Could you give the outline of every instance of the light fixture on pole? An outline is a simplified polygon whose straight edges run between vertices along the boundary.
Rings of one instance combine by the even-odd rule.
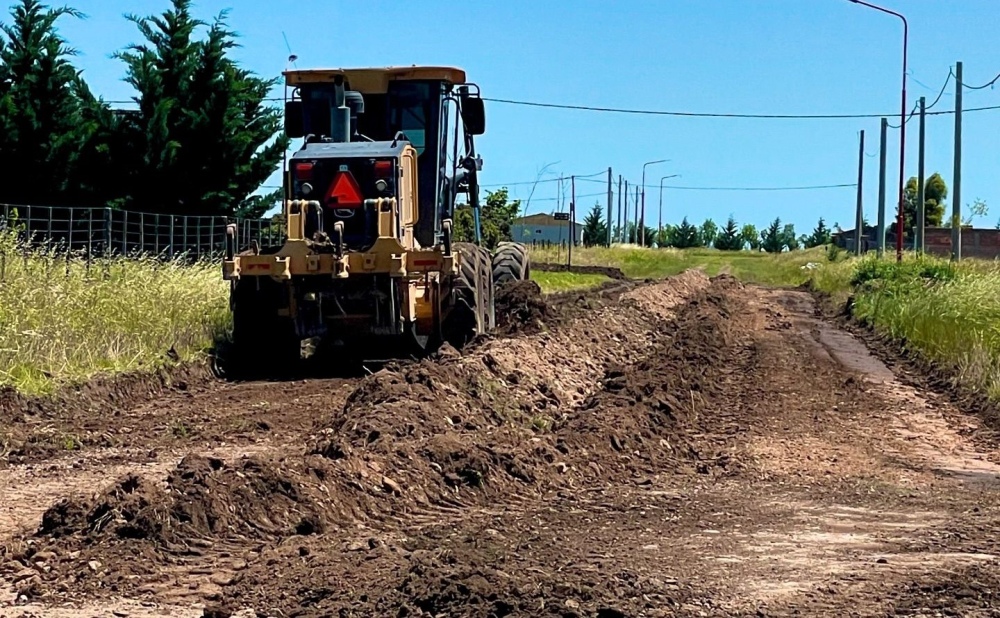
[[[643,166],[642,179],[641,202],[641,216],[639,219],[639,225],[636,231],[637,241],[640,241],[640,246],[644,246],[645,242],[645,226],[644,222],[645,208],[645,178],[646,166],[654,164],[672,161],[669,159],[645,162]]]
[[[903,56],[901,108],[900,117],[900,129],[901,133],[900,146],[897,227],[896,235],[897,253],[897,261],[902,261],[904,224],[904,215],[903,211],[904,201],[905,148],[906,122],[906,81],[907,61],[908,25],[905,17],[899,13],[867,2],[863,0],[848,0],[852,2],[900,18],[903,23]]]
[[[657,238],[657,245],[659,245],[662,236],[663,222],[662,213],[663,197],[663,181],[670,178],[681,177],[680,173],[671,175],[665,176],[660,179],[660,184],[659,188],[660,192],[659,199],[659,218]]]

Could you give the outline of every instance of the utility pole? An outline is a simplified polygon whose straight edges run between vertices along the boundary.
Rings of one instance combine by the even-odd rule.
[[[639,227],[639,213],[640,191],[640,187],[636,186],[635,199],[636,209],[635,216],[635,230],[636,228],[635,244],[640,245],[640,238],[645,236],[644,235]]]
[[[612,169],[609,165],[607,180],[607,215],[606,219],[607,235],[607,246],[611,247],[611,236],[612,232],[610,223],[612,218],[612,201],[613,197],[612,192]]]
[[[620,241],[622,217],[622,184],[623,180],[621,175],[619,175],[618,186],[618,205],[617,228],[617,234],[618,238],[616,240]]]
[[[575,176],[571,176],[571,198],[569,210],[570,219],[569,223],[570,231],[570,237],[568,247],[568,267],[571,267],[572,253],[572,249],[575,243]]]
[[[952,232],[951,236],[952,246],[952,261],[960,261],[961,257],[961,165],[962,121],[963,67],[962,62],[956,62],[955,125],[954,170],[954,189],[952,199]]]
[[[915,247],[916,251],[923,253],[925,249],[925,134],[925,116],[926,110],[925,97],[920,97],[919,102],[918,158],[917,205],[915,239]]]
[[[877,253],[879,257],[883,256],[885,251],[886,223],[886,169],[887,147],[887,134],[888,122],[887,118],[881,118],[880,139],[879,182],[878,196]]]
[[[627,227],[629,223],[629,213],[628,209],[629,193],[628,181],[626,179],[625,184],[625,193],[624,198],[625,202],[624,213],[624,224],[620,231],[622,239],[622,243],[626,244],[628,240],[628,236]]]
[[[859,151],[859,166],[857,188],[856,224],[855,231],[855,251],[856,255],[861,255],[861,251],[863,231],[863,207],[862,190],[863,176],[864,154],[864,129],[860,131]]]

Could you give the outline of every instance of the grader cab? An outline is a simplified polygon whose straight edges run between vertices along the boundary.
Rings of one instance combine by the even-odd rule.
[[[279,246],[238,248],[235,227],[230,227],[222,274],[230,281],[236,358],[254,363],[281,363],[299,358],[303,340],[318,341],[348,357],[368,360],[429,351],[445,341],[459,347],[495,326],[494,286],[530,276],[526,247],[502,242],[493,255],[480,243],[478,174],[483,162],[475,151],[474,137],[485,132],[484,106],[477,86],[467,83],[464,71],[446,66],[372,69],[293,70],[286,73],[285,131],[290,138],[303,138],[302,147],[287,160],[284,171],[284,216],[287,239]],[[474,224],[473,242],[457,242],[452,233],[457,196],[465,194],[472,209]]]

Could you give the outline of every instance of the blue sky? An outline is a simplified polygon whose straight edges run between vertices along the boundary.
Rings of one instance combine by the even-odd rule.
[[[677,111],[810,114],[893,114],[899,121],[902,27],[900,20],[843,0],[499,1],[481,3],[324,0],[281,2],[254,0],[195,0],[195,14],[207,20],[228,7],[230,25],[241,34],[243,47],[233,53],[244,65],[262,75],[277,76],[286,64],[285,32],[300,67],[441,64],[461,66],[487,97],[543,102]],[[549,163],[547,178],[613,169],[616,189],[618,174],[638,184],[645,160],[672,159],[647,168],[646,185],[658,185],[663,175],[681,174],[665,184],[693,187],[776,187],[854,183],[857,176],[858,131],[866,130],[864,201],[869,220],[876,221],[879,118],[823,120],[751,120],[630,115],[546,109],[487,103],[487,131],[477,146],[484,159],[483,185],[531,181]],[[963,61],[966,84],[980,85],[1000,74],[999,3],[995,0],[882,0],[883,4],[906,14],[910,27],[908,98],[911,106],[921,94],[933,101],[955,61]],[[729,216],[761,226],[777,216],[806,233],[821,216],[846,228],[854,226],[855,187],[824,190],[771,192],[664,190],[664,220],[723,221]],[[109,100],[129,98],[121,65],[109,55],[139,38],[123,13],[156,14],[169,5],[166,0],[67,0],[89,17],[85,20],[64,19],[60,30],[80,52],[76,62],[93,89]],[[996,137],[1000,132],[1000,110],[965,114],[962,203],[981,198],[994,208],[978,225],[993,226],[1000,217]],[[952,186],[954,116],[946,115],[927,119],[927,171],[941,173]],[[895,209],[900,131],[889,131],[887,203]],[[538,184],[529,212],[551,211],[557,206],[557,182]],[[577,182],[579,211],[605,200],[601,183]],[[965,107],[1000,105],[1000,92],[988,89],[965,93]],[[907,177],[916,174],[917,120],[907,130]],[[659,189],[647,188],[647,222],[656,225]],[[954,81],[934,109],[953,109]],[[512,196],[527,198],[530,185],[510,185]]]

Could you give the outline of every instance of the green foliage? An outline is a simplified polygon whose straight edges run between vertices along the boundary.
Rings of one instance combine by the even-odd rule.
[[[228,57],[237,36],[226,27],[224,12],[209,25],[192,17],[190,0],[172,0],[170,9],[158,16],[142,18],[129,15],[144,40],[114,55],[126,65],[125,81],[137,91],[135,111],[115,111],[92,93],[69,60],[75,53],[58,34],[55,23],[63,16],[81,16],[70,8],[51,9],[37,0],[20,0],[11,11],[11,22],[0,25],[0,167],[19,181],[0,186],[0,201],[33,204],[109,206],[179,214],[258,216],[271,207],[277,195],[253,195],[277,167],[290,141],[280,133],[282,111],[264,104],[276,80],[260,79]],[[206,26],[204,38],[196,39],[196,31]]]
[[[146,41],[114,55],[126,65],[126,80],[137,92],[138,113],[123,116],[117,128],[126,138],[118,148],[109,148],[110,179],[122,185],[119,195],[120,204],[150,211],[183,214],[258,214],[269,205],[266,200],[249,197],[275,170],[290,141],[284,134],[275,138],[282,124],[281,110],[266,105],[266,98],[277,80],[265,80],[240,67],[227,55],[236,45],[235,34],[226,27],[224,12],[211,23],[203,40],[194,39],[196,30],[206,24],[191,15],[191,0],[172,0],[172,7],[159,16],[144,17],[128,15]]]
[[[783,244],[791,251],[799,249],[799,239],[795,236],[794,224],[785,224],[782,230],[781,236]]]
[[[940,173],[935,173],[926,179],[924,187],[925,221],[925,226],[930,227],[941,226],[944,220],[945,200],[948,194],[948,188]],[[904,230],[906,237],[910,237],[917,221],[918,205],[918,181],[917,177],[910,177],[904,188]],[[897,226],[895,222],[889,227],[890,231],[895,232]]]
[[[487,196],[485,202],[481,204],[480,220],[483,244],[490,249],[494,249],[500,241],[511,241],[511,227],[518,216],[520,211],[520,200],[508,201],[508,191],[505,187],[493,192],[487,191]],[[455,208],[454,227],[454,237],[456,241],[471,242],[475,240],[474,220],[471,205],[462,205]]]
[[[81,84],[76,70],[69,60],[76,53],[57,32],[56,22],[64,16],[83,17],[71,8],[50,9],[38,0],[21,0],[12,7],[10,21],[0,24],[0,167],[9,181],[0,184],[0,202],[61,205],[73,202],[75,188],[69,183],[81,152],[80,145],[92,128],[82,120],[82,113],[77,91]]]
[[[701,226],[699,232],[699,238],[701,246],[712,247],[719,233],[718,227],[710,217]]]
[[[854,298],[851,308],[853,316],[882,334],[903,344],[907,350],[935,363],[937,371],[954,378],[961,387],[982,392],[994,401],[1000,401],[1000,302],[1000,270],[994,262],[970,260],[955,264],[945,259],[921,256],[897,263],[890,259],[866,258],[858,263],[851,281],[854,286]]]
[[[671,246],[672,241],[676,233],[677,226],[670,224],[665,224],[657,233],[656,243],[658,247],[662,248]]]
[[[727,251],[738,251],[744,248],[746,242],[733,216],[730,216],[726,225],[717,236],[714,243],[714,247],[720,250]]]
[[[756,228],[753,224],[745,224],[740,231],[745,244],[749,246],[753,251],[758,251],[762,248],[761,237]]]
[[[825,245],[830,243],[832,239],[830,230],[826,227],[825,222],[823,217],[820,217],[817,225],[814,229],[811,235],[805,237],[802,244],[807,248]]]
[[[607,234],[607,227],[603,220],[601,204],[595,204],[588,214],[584,221],[583,238],[583,242],[584,246],[593,246],[606,244]]]
[[[679,226],[675,229],[673,237],[671,240],[670,245],[677,248],[691,248],[701,246],[701,240],[699,236],[699,229],[693,225],[689,223],[687,218],[685,217]]]
[[[784,230],[782,228],[780,218],[776,218],[769,226],[766,230],[760,233],[761,246],[767,253],[778,253],[782,252],[785,246]]]

